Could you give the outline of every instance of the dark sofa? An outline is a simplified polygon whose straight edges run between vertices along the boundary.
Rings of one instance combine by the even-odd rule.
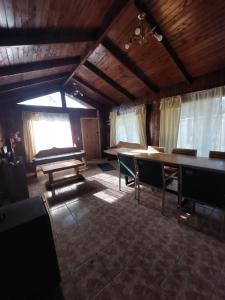
[[[82,150],[78,151],[76,147],[59,148],[53,147],[52,149],[48,149],[39,151],[35,156],[33,160],[33,161],[35,168],[36,176],[37,174],[37,166],[49,163],[73,159],[78,159],[82,161],[86,164],[85,156],[86,154],[84,150]]]

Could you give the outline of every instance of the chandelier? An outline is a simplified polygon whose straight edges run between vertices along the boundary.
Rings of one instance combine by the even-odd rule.
[[[153,36],[157,41],[161,42],[163,38],[163,36],[162,35],[157,33],[156,30],[157,26],[150,28],[149,27],[146,21],[146,15],[145,13],[141,13],[137,15],[138,23],[138,24],[133,33],[129,41],[125,45],[125,49],[128,50],[131,46],[133,42],[137,42],[140,45],[142,45],[148,42],[150,36]]]
[[[72,93],[72,94],[74,97],[79,96],[83,97],[83,93],[79,91],[77,84],[78,83],[73,82],[73,87],[74,85],[75,89]]]

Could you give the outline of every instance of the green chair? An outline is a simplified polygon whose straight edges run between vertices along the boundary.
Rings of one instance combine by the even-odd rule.
[[[136,187],[137,177],[135,163],[134,156],[126,154],[123,154],[119,153],[118,155],[119,173],[119,189],[121,192],[121,175],[124,175],[126,179],[126,183],[129,183],[134,182],[135,186],[135,200],[136,198],[136,191],[137,191]],[[128,182],[128,178],[131,177],[132,179],[132,181]]]

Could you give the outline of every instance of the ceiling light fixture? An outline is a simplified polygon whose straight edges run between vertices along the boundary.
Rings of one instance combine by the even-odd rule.
[[[149,36],[153,36],[157,41],[161,42],[163,38],[164,37],[160,34],[156,32],[157,25],[156,27],[150,28],[149,27],[146,21],[146,15],[145,13],[141,13],[137,15],[138,23],[138,24],[134,31],[134,32],[129,41],[125,45],[125,49],[128,50],[129,50],[131,46],[134,41],[138,42],[139,45],[143,45],[144,44],[149,40]]]
[[[72,96],[77,97],[75,96],[79,96],[83,97],[83,93],[79,91],[78,86],[77,88],[77,83],[74,82],[73,85],[75,88],[75,89],[74,91],[73,89]]]

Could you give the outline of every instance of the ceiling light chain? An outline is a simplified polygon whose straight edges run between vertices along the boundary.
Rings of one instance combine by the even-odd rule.
[[[125,44],[125,49],[128,50],[131,46],[134,41],[136,41],[141,45],[145,44],[147,42],[150,35],[154,36],[157,41],[161,42],[163,38],[164,37],[160,34],[156,32],[157,25],[156,27],[150,28],[149,27],[146,22],[146,15],[145,13],[141,13],[137,15],[138,23],[138,24],[134,31],[134,32],[130,39],[128,43]]]

